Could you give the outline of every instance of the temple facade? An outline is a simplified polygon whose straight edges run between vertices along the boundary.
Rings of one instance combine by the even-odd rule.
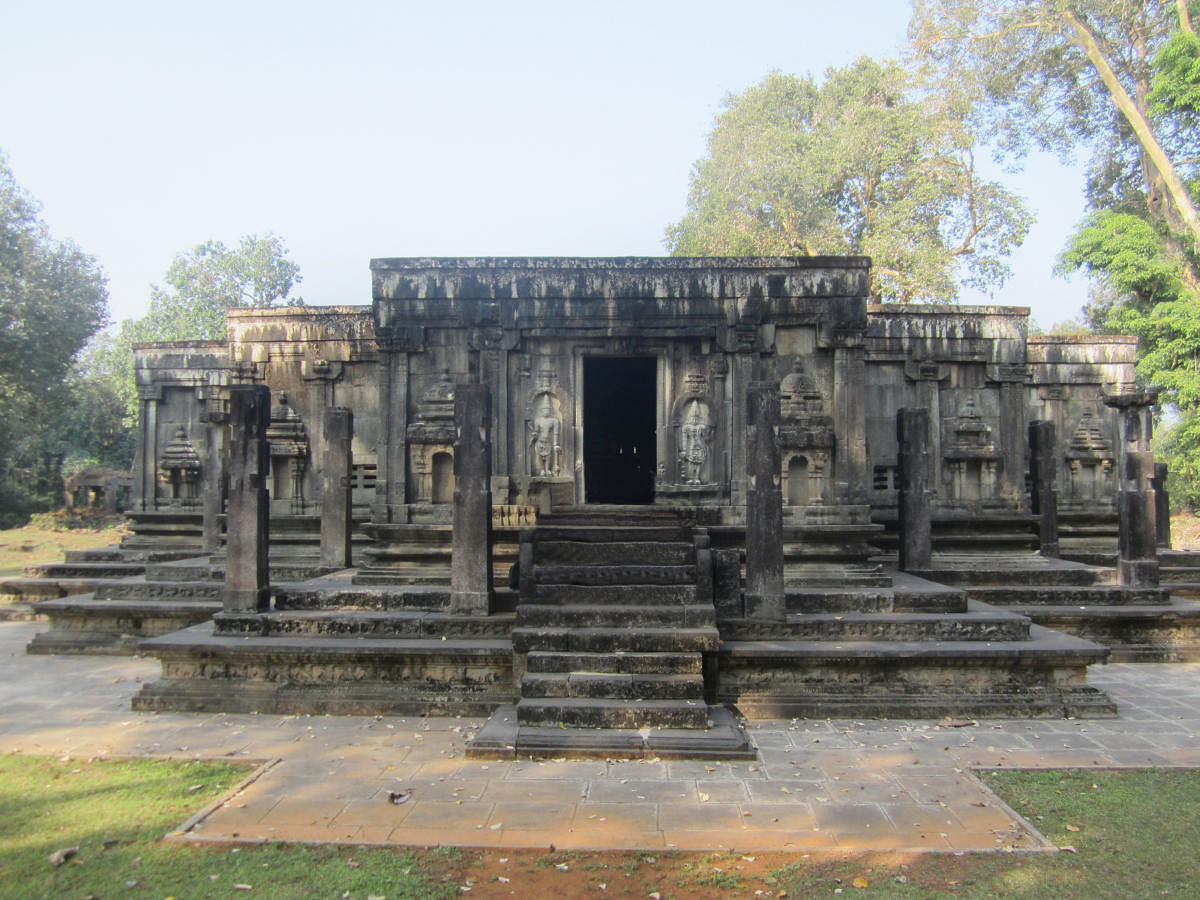
[[[1114,515],[1120,447],[1116,413],[1104,400],[1134,390],[1135,339],[1118,337],[1065,338],[1030,335],[1026,307],[872,305],[867,298],[868,259],[811,257],[779,259],[382,259],[371,261],[373,305],[229,311],[228,341],[157,344],[138,348],[137,375],[142,411],[134,510],[204,510],[204,491],[220,493],[223,409],[230,384],[264,384],[272,390],[270,491],[272,515],[312,514],[320,504],[323,408],[340,405],[354,411],[353,500],[360,517],[381,523],[449,523],[453,484],[453,400],[456,384],[482,383],[492,397],[492,488],[495,507],[543,511],[585,504],[644,504],[704,508],[722,522],[739,523],[746,495],[746,389],[752,381],[775,381],[781,388],[781,482],[787,522],[892,522],[896,506],[896,413],[907,406],[928,409],[932,424],[929,460],[935,519],[1029,514],[1027,426],[1034,419],[1053,422],[1057,436],[1059,505],[1067,518]]]
[[[1189,554],[1164,554],[1162,474],[1148,452],[1154,394],[1135,385],[1135,339],[1031,336],[1025,307],[875,305],[868,301],[869,259],[858,257],[722,259],[481,258],[373,260],[371,305],[230,310],[226,341],[150,344],[136,348],[141,425],[128,539],[103,558],[70,560],[51,575],[97,576],[88,593],[38,602],[52,626],[29,645],[32,652],[141,652],[161,659],[163,675],[133,697],[134,709],[490,716],[470,743],[473,754],[753,756],[736,716],[1114,715],[1112,700],[1086,683],[1088,666],[1108,659],[1200,659],[1200,605],[1160,587],[1160,560],[1169,560],[1176,591],[1200,566]]]

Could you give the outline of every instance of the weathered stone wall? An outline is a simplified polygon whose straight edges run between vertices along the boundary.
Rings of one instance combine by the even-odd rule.
[[[199,460],[201,480],[211,469],[229,383],[262,383],[272,389],[272,513],[315,513],[319,508],[324,444],[322,410],[347,406],[355,417],[352,488],[357,516],[370,510],[377,522],[449,522],[453,487],[453,397],[456,384],[483,382],[492,398],[493,502],[545,510],[584,501],[584,369],[591,357],[637,357],[654,361],[654,502],[719,507],[725,520],[738,521],[746,499],[745,390],[752,381],[775,381],[781,388],[781,482],[786,522],[822,524],[841,511],[871,507],[888,515],[896,506],[896,411],[929,409],[936,517],[1028,511],[1026,425],[1033,418],[1054,422],[1060,450],[1059,494],[1062,511],[1114,507],[1111,479],[1115,415],[1099,398],[1132,385],[1136,344],[1131,338],[1027,336],[1027,308],[867,305],[868,260],[820,257],[793,259],[378,259],[371,262],[373,306],[230,310],[228,342],[172,342],[138,349],[138,376],[144,423],[134,500],[147,509],[201,503],[165,476],[160,463],[180,429]]]
[[[135,458],[133,509],[138,512],[172,508],[200,512],[203,473],[211,467],[206,440],[204,416],[205,406],[227,379],[228,359],[224,342],[178,341],[135,346],[135,375],[139,400],[139,437]],[[180,463],[172,471],[170,463]]]
[[[656,502],[744,504],[744,390],[752,379],[782,379],[801,362],[829,410],[849,413],[832,419],[826,444],[812,447],[827,457],[813,463],[827,483],[820,501],[865,496],[865,446],[854,402],[862,393],[838,387],[835,366],[851,369],[865,323],[867,261],[861,258],[729,259],[626,259],[380,259],[372,262],[377,331],[388,363],[391,470],[398,474],[404,464],[394,442],[406,434],[410,449],[404,492],[394,482],[379,513],[401,521],[435,493],[422,479],[436,480],[429,459],[447,449],[436,428],[441,382],[482,381],[494,396],[494,472],[498,502],[546,506],[582,501],[586,492],[583,461],[583,371],[588,356],[654,358],[657,369],[655,408]],[[843,428],[844,463],[833,462],[833,428]]]
[[[1059,457],[1057,484],[1059,509],[1068,514],[1114,513],[1118,448],[1117,415],[1104,404],[1104,398],[1134,388],[1137,342],[1135,337],[1099,335],[1077,336],[1036,335],[1028,339],[1029,382],[1028,413],[1031,420],[1042,420],[1054,423]]]
[[[265,384],[270,388],[273,409],[271,497],[273,514],[314,513],[319,510],[324,447],[323,410],[332,406],[350,407],[355,417],[353,498],[355,506],[364,512],[374,500],[379,424],[378,356],[371,309],[363,306],[337,306],[231,310],[227,314],[232,382]],[[290,416],[287,421],[279,421],[283,399]]]
[[[930,458],[937,462],[929,485],[935,493],[935,515],[965,518],[989,512],[1027,512],[1025,477],[1026,382],[1028,378],[1026,351],[1028,308],[1018,307],[871,305],[866,340],[867,440],[871,450],[873,508],[890,509],[896,505],[896,414],[900,408],[927,408],[931,421]]]

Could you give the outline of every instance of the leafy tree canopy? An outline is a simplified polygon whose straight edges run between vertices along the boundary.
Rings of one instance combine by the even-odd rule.
[[[18,524],[33,510],[51,505],[59,500],[61,463],[69,448],[62,426],[65,413],[71,405],[72,360],[107,317],[107,283],[95,259],[71,242],[54,239],[40,217],[38,204],[18,185],[5,156],[0,153],[0,424],[0,525]]]
[[[906,73],[896,64],[863,58],[845,68],[828,70],[824,81],[775,72],[740,94],[727,97],[708,140],[708,153],[694,166],[684,218],[667,228],[666,243],[673,255],[730,255],[865,254],[873,258],[871,295],[879,300],[945,302],[955,298],[960,270],[968,284],[983,287],[1001,284],[1009,272],[1004,260],[1026,235],[1032,218],[1018,198],[998,184],[980,179],[974,168],[973,139],[949,105],[912,98]]]
[[[175,256],[164,275],[166,286],[152,285],[149,310],[143,318],[126,324],[134,341],[176,340],[213,340],[225,337],[225,312],[227,308],[266,307],[280,305],[303,305],[303,298],[290,296],[292,289],[302,280],[298,265],[288,257],[289,251],[281,238],[268,232],[265,236],[249,235],[242,237],[234,249],[219,241],[208,241]]]

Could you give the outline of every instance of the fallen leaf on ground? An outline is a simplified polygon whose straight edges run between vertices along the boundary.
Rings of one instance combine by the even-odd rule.
[[[1080,831],[1080,827],[1072,824],[1066,824],[1065,826],[1067,830],[1071,832],[1076,833]]]
[[[388,801],[393,804],[398,805],[408,801],[411,796],[411,790],[402,790],[400,791],[392,791],[388,793]]]
[[[48,862],[53,866],[57,867],[62,865],[78,853],[78,847],[71,847],[58,850],[49,855]]]

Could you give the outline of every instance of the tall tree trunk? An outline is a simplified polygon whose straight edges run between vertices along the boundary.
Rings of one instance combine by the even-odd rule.
[[[1069,9],[1060,13],[1068,29],[1068,39],[1085,52],[1100,76],[1115,105],[1131,126],[1139,142],[1161,179],[1182,222],[1183,228],[1190,236],[1195,246],[1200,250],[1200,216],[1178,173],[1158,141],[1148,120],[1121,83],[1089,28]]]

